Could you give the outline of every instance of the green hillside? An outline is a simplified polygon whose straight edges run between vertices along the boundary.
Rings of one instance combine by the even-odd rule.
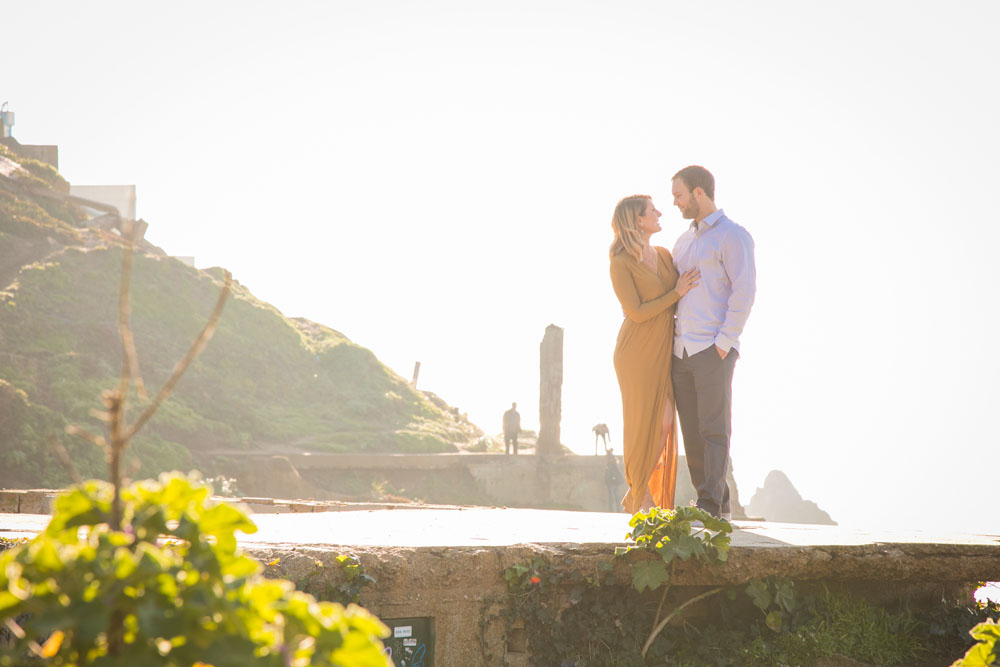
[[[134,444],[136,474],[152,474],[166,469],[199,467],[213,454],[237,455],[242,451],[403,452],[449,452],[482,434],[436,398],[418,391],[378,361],[374,354],[330,328],[301,319],[289,319],[236,283],[213,340]],[[102,474],[101,454],[94,446],[62,434],[66,423],[76,423],[98,432],[102,426],[88,413],[100,407],[99,392],[114,385],[120,369],[121,350],[117,330],[117,302],[121,255],[117,233],[88,228],[81,210],[18,190],[23,181],[61,189],[58,175],[34,164],[26,176],[0,179],[0,446],[5,465],[0,468],[0,486],[46,486],[64,483],[67,477],[45,440],[60,437],[84,475]],[[198,271],[145,243],[135,260],[132,288],[132,320],[143,378],[152,389],[160,387],[208,318],[222,284],[222,270]],[[0,146],[0,167],[25,161]]]

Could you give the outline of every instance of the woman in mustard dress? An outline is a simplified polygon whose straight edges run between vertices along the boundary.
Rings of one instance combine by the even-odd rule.
[[[694,268],[679,277],[668,250],[650,245],[650,237],[661,229],[658,221],[661,215],[647,195],[634,195],[623,199],[617,204],[612,221],[614,240],[610,249],[610,270],[612,283],[625,315],[614,353],[614,363],[622,395],[625,474],[629,489],[622,502],[628,512],[647,511],[650,507],[673,508],[677,465],[677,450],[673,393],[670,377],[674,331],[674,312],[677,301],[697,284],[698,272]]]

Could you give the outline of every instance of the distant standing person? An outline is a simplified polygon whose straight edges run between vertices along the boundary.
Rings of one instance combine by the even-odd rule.
[[[505,444],[505,454],[511,454],[511,445],[513,445],[513,454],[517,456],[518,450],[518,436],[520,429],[520,416],[516,409],[517,405],[515,401],[509,410],[504,413],[503,418],[503,428]]]
[[[717,517],[729,519],[731,515],[730,496],[727,479],[731,432],[732,377],[739,352],[739,340],[755,299],[755,264],[753,239],[745,229],[731,220],[715,204],[715,179],[708,170],[699,166],[689,166],[676,173],[671,181],[673,198],[684,219],[693,221],[674,246],[673,260],[679,272],[700,269],[700,285],[688,293],[677,305],[671,374],[690,475],[698,496],[697,506]]]

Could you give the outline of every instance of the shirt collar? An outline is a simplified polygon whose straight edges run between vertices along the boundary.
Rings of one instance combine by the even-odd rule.
[[[699,224],[692,223],[692,228],[694,228],[696,232],[701,232],[710,227],[714,226],[715,223],[724,216],[724,210],[720,208],[707,216]]]

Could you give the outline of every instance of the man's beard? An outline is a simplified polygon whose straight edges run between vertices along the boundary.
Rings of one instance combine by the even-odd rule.
[[[698,218],[700,211],[700,207],[697,202],[694,202],[687,207],[685,207],[682,213],[684,219],[694,220]]]

